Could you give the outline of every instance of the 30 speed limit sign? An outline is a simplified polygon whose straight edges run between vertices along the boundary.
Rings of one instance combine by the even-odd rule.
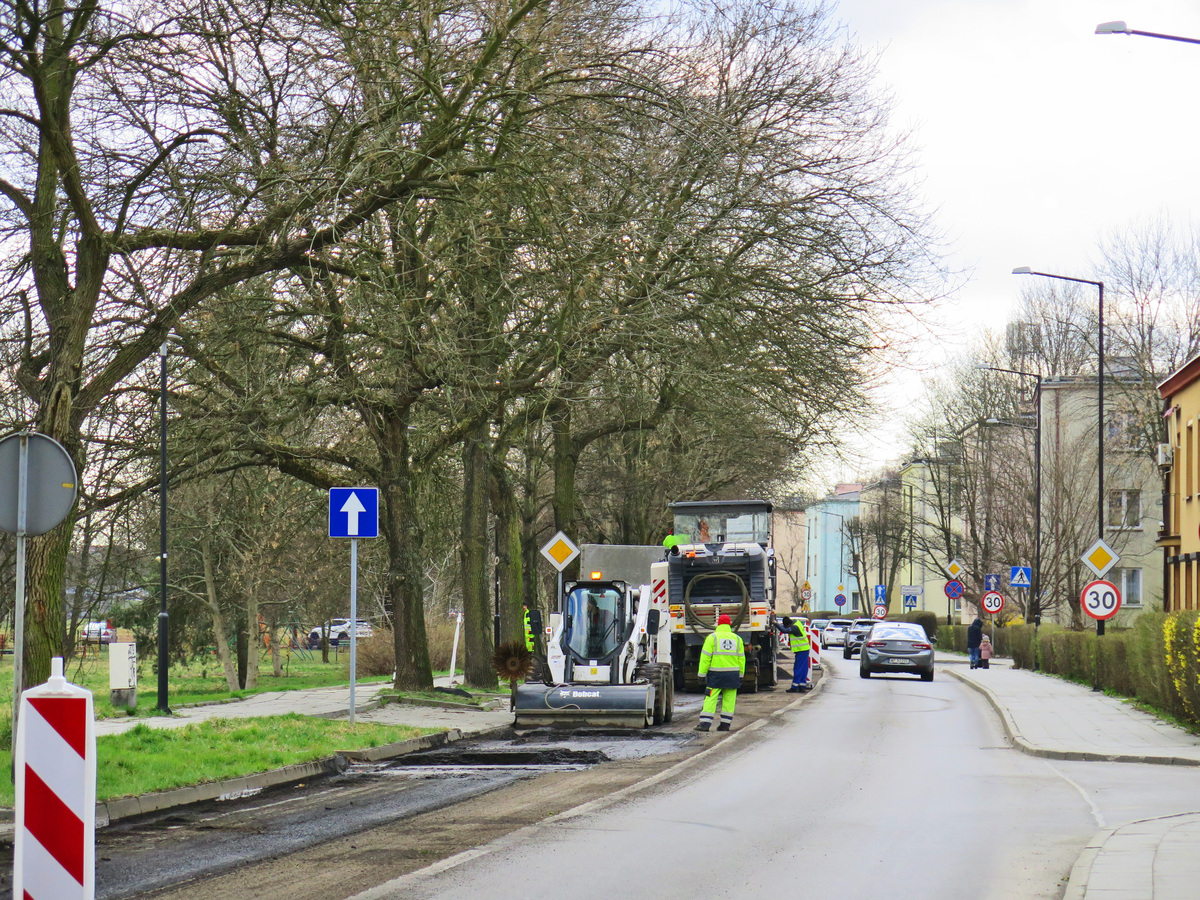
[[[1097,580],[1085,585],[1081,595],[1081,605],[1084,612],[1093,618],[1099,620],[1106,620],[1114,617],[1121,607],[1121,596],[1119,588],[1111,582],[1103,580]]]
[[[1001,593],[994,591],[987,591],[981,598],[981,605],[984,610],[990,614],[995,615],[1003,608],[1005,600]]]

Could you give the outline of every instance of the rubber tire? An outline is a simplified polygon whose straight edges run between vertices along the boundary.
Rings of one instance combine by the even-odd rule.
[[[860,665],[860,678],[867,679],[871,678],[871,674],[870,670]]]
[[[921,680],[925,682],[932,682],[934,679],[934,673],[932,669],[927,673],[921,672]]]
[[[844,647],[843,652],[843,657],[846,661],[852,659],[852,654],[849,647]]]

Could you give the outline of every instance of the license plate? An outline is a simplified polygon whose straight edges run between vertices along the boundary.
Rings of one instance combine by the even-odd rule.
[[[888,665],[912,665],[913,661],[909,659],[899,658],[892,658],[888,660]]]

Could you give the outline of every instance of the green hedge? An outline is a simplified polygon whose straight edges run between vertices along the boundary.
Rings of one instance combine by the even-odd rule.
[[[997,656],[1010,657],[1018,668],[1035,669],[1082,683],[1093,684],[1097,678],[1096,655],[1098,642],[1100,649],[1098,681],[1103,689],[1138,699],[1200,728],[1200,612],[1189,611],[1171,614],[1147,612],[1138,617],[1132,627],[1121,629],[1109,628],[1099,642],[1094,630],[1072,631],[1051,624],[1035,630],[1031,625],[996,628],[993,641]],[[937,635],[937,649],[966,652],[966,625],[940,626]]]

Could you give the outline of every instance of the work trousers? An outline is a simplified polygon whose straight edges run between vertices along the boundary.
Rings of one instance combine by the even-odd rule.
[[[737,688],[706,688],[706,694],[703,702],[702,713],[699,719],[700,724],[711,724],[719,701],[721,705],[720,722],[727,724],[731,724],[735,708],[737,692]]]
[[[809,681],[810,650],[801,650],[799,651],[794,651],[795,660],[794,658],[793,677],[792,682],[793,686],[800,686],[805,684]]]

